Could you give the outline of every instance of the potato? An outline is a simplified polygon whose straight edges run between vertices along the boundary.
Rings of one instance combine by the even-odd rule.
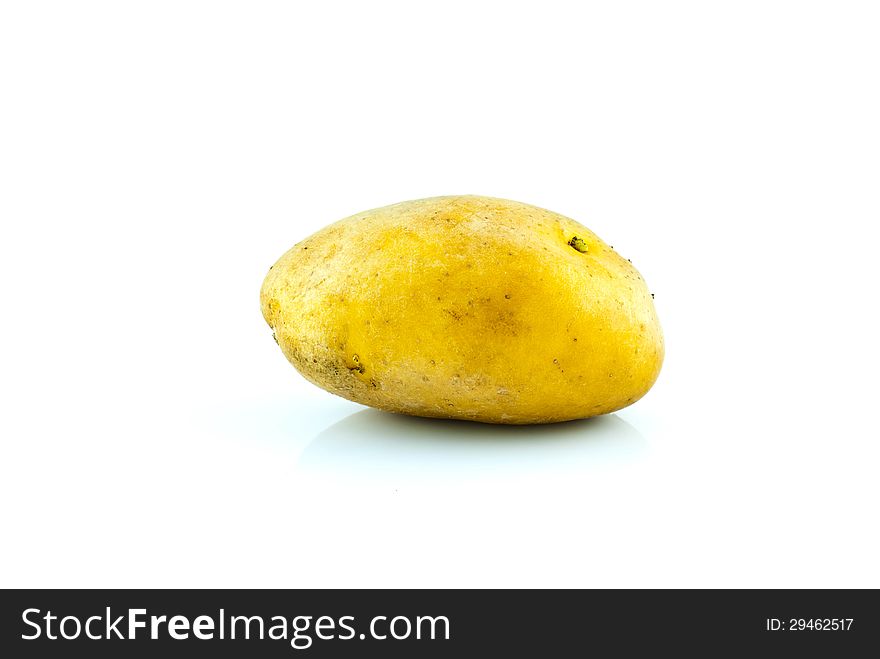
[[[346,399],[388,411],[412,415],[511,424],[547,423],[595,416],[618,410],[641,398],[656,381],[664,357],[664,342],[650,292],[639,272],[587,228],[565,216],[519,202],[479,196],[448,196],[405,202],[357,214],[327,227],[294,246],[270,269],[261,289],[261,310],[286,358],[311,382]]]

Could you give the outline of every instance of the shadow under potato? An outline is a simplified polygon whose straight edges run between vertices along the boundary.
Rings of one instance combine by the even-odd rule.
[[[300,467],[307,470],[367,473],[395,471],[436,475],[445,471],[458,474],[504,468],[517,473],[554,469],[562,471],[581,470],[587,467],[631,462],[647,449],[647,442],[633,426],[614,414],[563,423],[525,426],[495,425],[463,421],[412,417],[367,409],[352,414],[319,433],[298,458]]]

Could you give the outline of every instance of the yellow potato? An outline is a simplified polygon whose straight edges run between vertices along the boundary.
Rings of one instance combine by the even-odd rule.
[[[447,196],[400,203],[354,215],[327,227],[294,246],[270,269],[261,289],[261,310],[286,358],[312,383],[349,400],[396,413],[510,424],[547,423],[594,416],[618,410],[641,398],[657,380],[665,348],[651,293],[635,268],[584,226],[562,215],[518,202],[478,196]]]

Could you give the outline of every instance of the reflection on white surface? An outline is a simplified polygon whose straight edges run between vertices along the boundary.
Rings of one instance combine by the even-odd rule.
[[[369,409],[352,414],[321,432],[306,447],[300,456],[298,464],[299,471],[316,476],[353,481],[380,482],[439,483],[465,479],[514,475],[518,477],[551,473],[556,476],[577,475],[596,468],[604,469],[637,461],[648,451],[648,443],[638,430],[615,414],[591,419],[539,426],[509,426],[403,416]]]

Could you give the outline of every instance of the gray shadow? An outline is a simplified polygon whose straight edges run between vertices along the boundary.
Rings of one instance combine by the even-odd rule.
[[[323,430],[306,447],[299,458],[298,467],[306,472],[332,474],[338,477],[377,478],[391,475],[415,480],[481,477],[495,473],[518,476],[542,473],[581,473],[593,469],[602,469],[638,461],[649,449],[648,443],[638,430],[616,415],[607,415],[590,419],[538,426],[504,426],[452,420],[429,419],[399,415],[369,409],[354,413]]]

